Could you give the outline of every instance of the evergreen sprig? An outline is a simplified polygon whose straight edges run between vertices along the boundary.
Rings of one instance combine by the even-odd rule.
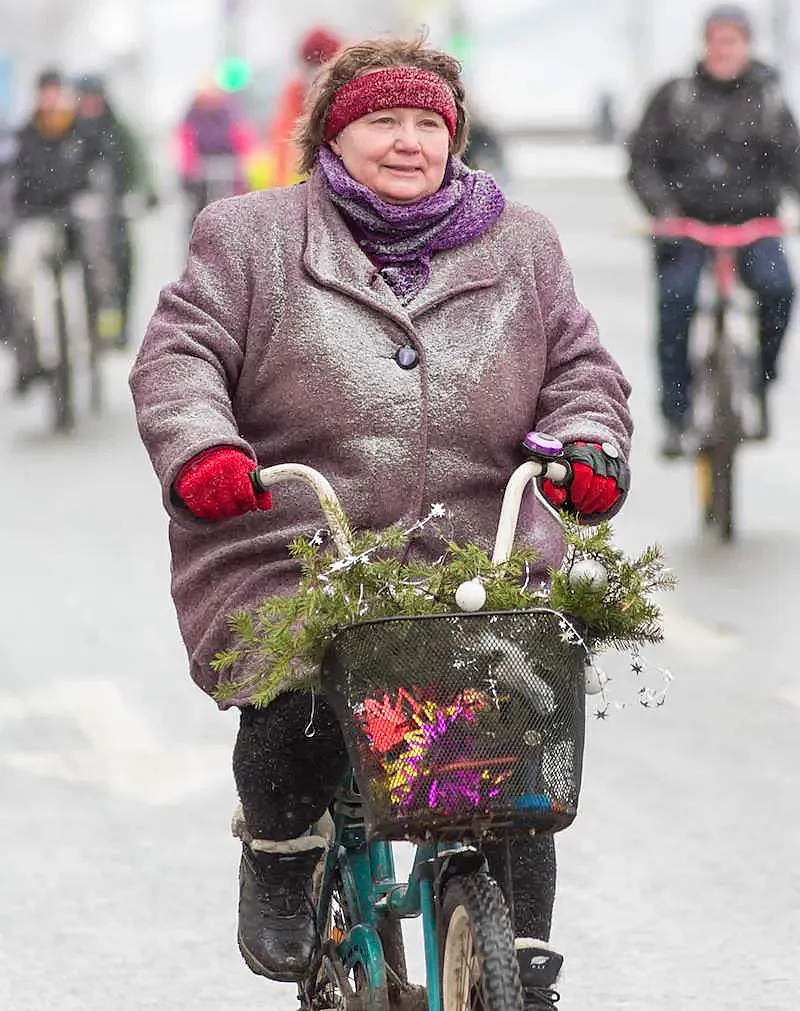
[[[463,581],[480,578],[486,592],[485,610],[499,611],[547,607],[583,622],[593,649],[612,647],[630,649],[662,640],[661,612],[653,597],[657,592],[672,588],[674,581],[658,546],[649,546],[637,557],[629,557],[614,546],[609,523],[589,529],[567,519],[565,524],[566,554],[562,567],[549,573],[548,583],[532,582],[532,573],[542,574],[534,551],[520,547],[503,564],[495,565],[488,554],[475,544],[458,545],[439,530],[443,553],[435,563],[402,562],[403,550],[424,527],[447,518],[442,506],[434,506],[428,516],[407,530],[397,525],[381,532],[352,532],[343,515],[339,516],[353,548],[350,556],[342,560],[319,530],[313,537],[293,540],[288,549],[300,568],[297,591],[289,596],[269,596],[255,610],[239,610],[229,617],[233,646],[217,654],[211,666],[221,675],[216,696],[222,701],[246,695],[254,705],[266,705],[284,690],[307,690],[317,685],[321,662],[335,633],[346,625],[381,618],[458,612],[454,594]],[[585,580],[570,581],[570,571],[576,562],[587,558],[596,560],[607,571],[607,585],[599,586]]]

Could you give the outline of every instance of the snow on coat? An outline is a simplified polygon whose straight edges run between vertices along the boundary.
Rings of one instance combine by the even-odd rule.
[[[510,202],[493,227],[471,244],[435,255],[429,285],[405,308],[360,249],[314,173],[308,183],[220,201],[206,208],[197,220],[183,277],[163,289],[130,377],[140,432],[160,481],[171,521],[172,593],[194,680],[209,693],[217,683],[209,661],[228,644],[227,617],[237,607],[254,605],[269,594],[292,592],[298,571],[287,552],[288,541],[324,525],[313,491],[301,485],[281,485],[274,490],[274,509],[215,524],[194,520],[171,491],[178,473],[195,454],[219,444],[241,447],[263,466],[294,461],[313,466],[329,477],[354,527],[380,529],[398,521],[412,522],[440,501],[454,514],[456,540],[492,545],[505,481],[521,461],[520,440],[533,427],[565,440],[609,441],[627,456],[632,425],[627,403],[629,386],[617,364],[600,343],[593,318],[576,298],[570,270],[551,222],[528,207]],[[558,565],[564,551],[559,525],[529,493],[521,517],[518,541],[537,548],[544,565]],[[400,346],[412,346],[419,354],[419,367],[400,369],[394,358]],[[428,557],[441,546],[421,541],[415,554]]]

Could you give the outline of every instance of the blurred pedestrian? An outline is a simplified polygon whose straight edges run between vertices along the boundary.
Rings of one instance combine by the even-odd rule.
[[[462,156],[464,163],[473,169],[490,172],[502,185],[508,181],[509,175],[504,146],[498,131],[490,125],[487,119],[473,114],[470,127],[468,144]]]
[[[255,133],[245,117],[232,103],[227,93],[214,82],[209,81],[199,90],[176,131],[178,166],[181,185],[190,198],[192,219],[212,199],[220,195],[234,195],[246,191],[246,161],[255,147]]]

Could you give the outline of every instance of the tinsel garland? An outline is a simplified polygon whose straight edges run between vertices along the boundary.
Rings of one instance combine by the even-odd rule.
[[[587,653],[613,647],[638,652],[642,646],[662,641],[661,613],[653,595],[674,585],[672,573],[665,567],[660,547],[650,546],[633,558],[614,546],[610,524],[587,528],[565,519],[566,556],[560,569],[548,572],[545,582],[532,576],[541,571],[534,551],[518,548],[505,563],[494,565],[487,553],[475,544],[458,545],[446,537],[448,516],[445,506],[435,503],[425,517],[407,528],[396,526],[381,532],[350,533],[351,555],[338,558],[324,529],[292,542],[288,549],[299,567],[298,589],[292,596],[267,598],[256,609],[239,611],[229,617],[233,644],[214,658],[213,667],[221,675],[217,696],[222,700],[245,694],[256,705],[265,705],[285,690],[308,690],[318,685],[320,663],[335,633],[346,625],[385,617],[442,614],[457,611],[456,594],[466,581],[479,580],[486,593],[484,610],[501,611],[546,607],[581,622],[588,630]],[[434,564],[403,563],[404,548],[424,530],[429,539],[434,532],[441,538],[442,553]],[[604,575],[602,579],[582,578],[589,562]]]

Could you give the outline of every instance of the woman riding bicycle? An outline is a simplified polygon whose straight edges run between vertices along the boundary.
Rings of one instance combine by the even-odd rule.
[[[233,610],[294,589],[300,571],[287,552],[288,541],[318,526],[318,504],[312,492],[292,485],[275,496],[254,493],[249,475],[254,466],[292,461],[319,468],[331,480],[354,527],[379,529],[422,516],[432,502],[443,501],[452,513],[455,540],[491,545],[504,483],[520,459],[520,438],[530,428],[545,430],[565,442],[576,474],[568,491],[545,484],[549,499],[595,521],[616,512],[625,496],[630,432],[629,385],[598,339],[595,322],[575,297],[570,271],[551,223],[530,208],[507,201],[489,174],[469,171],[459,160],[469,129],[458,62],[418,41],[385,37],[347,47],[323,68],[310,93],[299,140],[308,183],[227,200],[206,209],[197,220],[183,277],[164,290],[130,377],[140,430],[161,484],[170,524],[174,599],[195,682],[211,694],[217,686],[210,659],[231,640],[227,619]],[[317,943],[310,896],[312,874],[327,841],[316,829],[349,765],[338,726],[326,706],[317,705],[309,738],[309,698],[289,692],[260,710],[237,698],[242,717],[232,764],[242,809],[233,826],[242,843],[238,944],[250,969],[273,979],[297,982],[305,975]],[[548,940],[555,885],[553,838],[524,838],[512,845],[517,935]],[[560,525],[531,495],[524,506],[519,537],[538,550],[543,566],[558,565],[564,551]],[[411,551],[433,561],[440,547],[422,536]],[[502,873],[500,852],[486,847],[490,868]],[[551,1007],[538,998],[531,984],[530,1007]],[[553,979],[562,959],[553,955]]]

